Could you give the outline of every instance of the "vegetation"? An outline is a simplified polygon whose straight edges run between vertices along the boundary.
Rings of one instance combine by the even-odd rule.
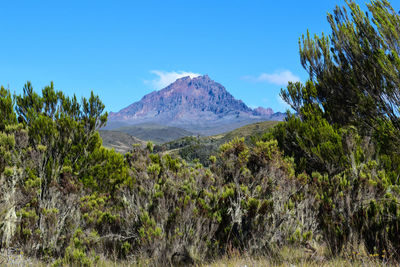
[[[107,114],[103,113],[104,106],[94,94],[78,103],[75,96],[70,98],[55,90],[53,84],[44,88],[41,96],[34,92],[31,85],[27,82],[23,94],[13,97],[4,89],[2,102],[8,103],[7,116],[13,119],[5,124],[1,141],[3,156],[1,180],[1,248],[16,248],[28,256],[40,258],[45,261],[56,259],[55,265],[71,264],[88,265],[96,264],[99,255],[122,259],[136,254],[153,259],[156,264],[164,265],[170,263],[192,263],[216,256],[230,249],[250,250],[256,253],[271,246],[273,240],[288,240],[292,229],[297,229],[298,222],[293,215],[294,199],[301,184],[293,175],[292,161],[283,158],[278,149],[276,141],[258,141],[251,150],[243,140],[237,138],[221,147],[219,154],[211,158],[211,168],[205,168],[199,163],[192,167],[180,158],[153,153],[153,144],[149,142],[146,146],[135,145],[125,156],[101,146],[101,140],[96,129],[104,125]],[[15,99],[15,113],[10,100]]]
[[[230,141],[237,137],[241,138],[243,137],[246,144],[250,145],[254,144],[258,137],[267,132],[276,125],[279,123],[275,121],[264,121],[247,125],[226,133],[212,136],[197,137],[193,136],[185,137],[160,145],[155,145],[155,151],[165,153],[176,155],[189,162],[197,160],[203,165],[208,167],[210,163],[209,158],[212,155],[218,153],[219,147],[225,143]]]
[[[303,173],[311,178],[310,193],[315,195],[315,206],[318,210],[317,219],[321,234],[331,250],[332,254],[337,254],[360,242],[365,245],[369,253],[400,260],[399,218],[399,178],[400,172],[399,133],[400,92],[399,67],[400,17],[391,7],[388,1],[373,1],[368,5],[369,13],[365,13],[352,1],[347,1],[348,9],[338,7],[327,17],[332,29],[332,35],[311,38],[308,32],[300,41],[300,55],[302,64],[309,73],[309,80],[304,84],[291,82],[281,95],[291,106],[297,112],[297,116],[288,114],[287,122],[278,126],[271,136],[277,139],[280,147],[286,154],[294,157],[296,165],[296,173]]]
[[[347,1],[348,8],[337,8],[328,17],[332,30],[332,35],[311,38],[309,34],[301,38],[300,53],[302,64],[310,74],[307,83],[291,83],[280,93],[297,114],[288,113],[286,121],[277,125],[269,132],[246,140],[237,136],[221,145],[214,155],[207,158],[207,168],[197,160],[189,162],[172,153],[160,153],[151,142],[134,145],[126,155],[104,148],[97,130],[105,124],[107,117],[102,102],[93,93],[80,101],[54,89],[53,83],[43,89],[41,95],[36,93],[28,81],[21,95],[12,95],[8,89],[0,88],[0,251],[14,249],[24,256],[59,265],[91,266],[106,261],[137,262],[144,259],[146,265],[181,265],[200,264],[235,255],[243,255],[273,264],[285,263],[284,249],[296,247],[301,251],[306,249],[323,260],[297,261],[297,263],[324,264],[328,257],[338,260],[338,264],[366,264],[398,264],[400,260],[400,125],[399,117],[400,111],[400,17],[386,0],[374,0],[368,5],[369,13],[365,13],[352,1]]]
[[[144,144],[145,142],[129,134],[122,132],[118,131],[106,130],[99,130],[99,133],[102,140],[103,144],[104,147],[112,149],[113,148],[118,152],[124,154],[130,151],[133,144]]]
[[[115,131],[122,132],[126,133],[137,138],[141,140],[147,141],[151,141],[155,143],[159,144],[172,141],[186,136],[190,136],[194,135],[193,133],[180,128],[148,123],[143,123],[141,124],[133,125],[116,128]]]

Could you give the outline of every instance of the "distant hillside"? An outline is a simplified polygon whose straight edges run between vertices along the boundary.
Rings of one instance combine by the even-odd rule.
[[[194,135],[193,133],[180,128],[160,125],[156,124],[139,124],[135,125],[127,126],[115,129],[115,131],[122,132],[128,134],[137,138],[144,141],[151,141],[157,144],[160,144],[174,140],[184,137]]]
[[[236,99],[220,84],[212,80],[206,75],[194,78],[184,77],[179,79],[162,90],[154,91],[146,95],[140,100],[117,112],[111,112],[109,115],[107,129],[114,129],[122,126],[117,125],[126,124],[134,125],[141,123],[154,123],[182,128],[194,133],[199,133],[202,135],[211,135],[225,132],[255,122],[271,120],[283,120],[286,114],[278,113],[274,113],[272,109],[260,107],[253,109],[249,107],[240,100]]]
[[[123,132],[118,131],[100,130],[99,132],[101,137],[103,141],[103,146],[109,148],[113,148],[118,152],[123,153],[123,154],[127,152],[131,149],[133,144],[144,144],[145,142],[133,136]]]
[[[272,128],[280,122],[278,121],[263,121],[265,122],[260,122],[247,125],[239,128],[227,133],[222,135],[221,138],[221,142],[225,143],[226,142],[231,140],[236,137],[244,137],[246,142],[250,142],[250,137],[255,136],[259,136],[267,132]]]
[[[267,132],[280,122],[276,121],[266,121],[264,122],[260,122],[244,126],[226,133],[207,137],[186,137],[163,144],[155,146],[155,152],[167,152],[171,154],[176,154],[188,161],[192,161],[197,158],[203,165],[207,166],[209,163],[209,156],[216,153],[221,145],[237,137],[244,137],[246,143],[250,143],[252,137],[259,136]]]

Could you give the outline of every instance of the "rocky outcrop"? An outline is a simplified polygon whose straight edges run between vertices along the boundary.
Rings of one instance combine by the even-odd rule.
[[[259,107],[253,110],[253,114],[257,116],[257,115],[260,116],[270,117],[271,116],[274,114],[273,110],[271,108],[267,108]]]

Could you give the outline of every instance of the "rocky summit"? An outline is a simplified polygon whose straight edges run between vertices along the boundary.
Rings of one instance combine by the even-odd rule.
[[[109,121],[113,124],[123,123],[127,124],[150,123],[155,123],[172,126],[176,126],[200,133],[207,134],[210,129],[212,129],[210,133],[215,133],[220,131],[215,129],[218,126],[221,132],[241,126],[252,122],[259,121],[282,119],[282,114],[275,113],[269,108],[267,109],[260,107],[253,110],[240,100],[235,99],[222,85],[210,79],[208,75],[194,77],[196,78],[185,77],[178,79],[164,89],[147,94],[139,101],[132,104],[116,113],[111,112],[109,116]]]

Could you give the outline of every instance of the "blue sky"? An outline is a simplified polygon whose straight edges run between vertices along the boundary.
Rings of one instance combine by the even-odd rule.
[[[109,111],[116,111],[140,99],[144,95],[162,86],[170,80],[182,74],[206,74],[226,87],[228,91],[251,107],[259,106],[270,107],[277,111],[285,111],[286,107],[278,97],[280,88],[284,87],[287,79],[303,81],[308,77],[300,64],[298,53],[298,38],[309,29],[312,34],[330,33],[326,16],[335,6],[344,4],[343,0],[276,1],[212,0],[194,1],[186,0],[148,1],[0,1],[1,20],[0,29],[0,84],[20,94],[25,81],[30,80],[37,92],[53,80],[56,88],[65,92],[69,95],[88,96],[91,90],[100,96]],[[392,1],[394,8],[400,9],[399,1]]]

